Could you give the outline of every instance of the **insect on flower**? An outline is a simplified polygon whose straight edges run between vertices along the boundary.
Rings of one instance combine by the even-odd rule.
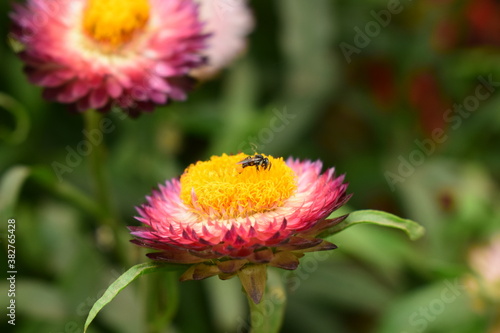
[[[352,196],[346,193],[347,187],[343,176],[336,176],[333,167],[322,173],[322,163],[318,161],[276,158],[270,155],[248,155],[240,153],[235,155],[212,156],[209,161],[199,161],[189,166],[180,177],[169,180],[146,198],[147,202],[137,208],[138,214],[136,218],[143,225],[128,227],[135,238],[131,241],[139,246],[156,249],[147,256],[156,261],[186,265],[186,270],[181,277],[180,281],[199,280],[217,275],[224,280],[237,275],[247,293],[256,304],[261,301],[265,288],[267,265],[292,271],[299,266],[299,260],[307,252],[334,250],[335,245],[319,237],[346,218],[345,215],[328,219],[332,212],[341,207]],[[247,166],[266,166],[266,172],[235,172],[235,165],[242,161]]]
[[[258,171],[260,166],[265,170],[269,168],[270,170],[272,165],[268,158],[260,154],[254,154],[253,156],[249,156],[236,164],[242,164],[243,168],[251,166],[255,166]]]

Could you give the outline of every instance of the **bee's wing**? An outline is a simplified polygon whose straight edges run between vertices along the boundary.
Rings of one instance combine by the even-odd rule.
[[[236,163],[237,164],[243,164],[249,162],[251,159],[251,157],[248,157]]]

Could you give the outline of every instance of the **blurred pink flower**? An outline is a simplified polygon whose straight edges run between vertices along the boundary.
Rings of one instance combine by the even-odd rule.
[[[247,36],[253,28],[254,24],[253,16],[250,9],[247,4],[247,0],[196,0],[200,5],[200,10],[201,20],[205,22],[204,31],[211,35],[205,54],[209,62],[204,66],[193,71],[193,75],[198,78],[208,78],[214,75],[222,68],[227,66],[239,55],[245,50],[247,42]]]
[[[474,276],[467,283],[473,293],[477,293],[481,297],[485,297],[496,302],[500,303],[500,234],[497,234],[491,238],[490,242],[482,246],[476,247],[471,250],[469,254],[469,264],[474,274]]]
[[[500,332],[500,317],[498,311],[500,303],[500,232],[491,237],[488,243],[472,248],[469,253],[468,260],[471,272],[464,277],[463,282],[470,297],[475,310],[484,315],[489,316],[496,311],[496,315],[485,332],[490,333],[496,333]]]
[[[188,75],[192,69],[203,64],[202,52],[205,46],[205,37],[202,24],[198,17],[197,6],[192,0],[49,0],[28,0],[26,5],[16,5],[10,16],[13,22],[12,36],[24,45],[24,49],[19,55],[25,63],[25,70],[31,82],[44,88],[44,97],[50,100],[72,105],[77,111],[84,111],[90,108],[107,111],[116,104],[133,117],[143,111],[151,111],[156,106],[175,100],[184,100],[188,89],[192,86],[192,80]]]
[[[132,243],[162,251],[148,254],[151,259],[173,263],[193,265],[182,275],[181,280],[198,280],[217,275],[223,280],[238,274],[246,291],[257,304],[260,300],[265,286],[266,265],[292,270],[299,265],[299,259],[306,252],[336,249],[335,245],[316,236],[345,218],[326,219],[330,214],[344,204],[351,196],[346,194],[347,184],[343,183],[344,176],[335,177],[333,168],[322,173],[322,163],[289,159],[285,162],[282,158],[261,155],[270,161],[270,166],[266,168],[253,166],[244,167],[237,163],[247,157],[243,154],[214,156],[208,161],[199,162],[187,168],[181,178],[168,181],[150,196],[146,197],[147,203],[137,209],[140,215],[137,219],[146,226],[129,227],[135,238]]]

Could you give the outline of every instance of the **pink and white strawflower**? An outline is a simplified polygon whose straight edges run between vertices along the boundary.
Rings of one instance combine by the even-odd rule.
[[[24,49],[19,55],[25,64],[25,70],[31,82],[44,88],[44,97],[49,100],[71,105],[74,109],[81,112],[91,108],[106,111],[116,105],[134,117],[144,111],[152,111],[156,105],[162,105],[174,100],[184,100],[194,81],[188,72],[204,63],[204,56],[200,53],[205,49],[206,38],[196,4],[191,0],[28,0],[26,5],[16,5],[10,16],[13,21],[12,37],[24,45]]]
[[[200,79],[206,79],[212,77],[223,68],[228,66],[235,58],[243,53],[247,45],[247,37],[254,27],[254,19],[247,0],[196,0],[200,5],[200,12],[201,18],[204,23],[204,32],[210,35],[208,42],[208,46],[204,53],[207,58],[207,64],[192,71],[193,76]]]
[[[483,309],[488,301],[489,302],[500,304],[500,234],[496,234],[491,238],[489,242],[481,246],[477,246],[471,249],[468,256],[468,261],[473,274],[468,275],[465,280],[465,284],[475,303],[477,309]]]
[[[286,162],[281,158],[262,155],[257,159],[253,156],[247,157],[256,163],[241,163],[247,156],[243,154],[231,155],[213,156],[209,161],[199,162],[188,167],[180,178],[168,181],[147,197],[147,203],[137,208],[139,214],[137,218],[145,226],[129,227],[135,238],[132,243],[161,251],[147,255],[154,260],[191,265],[182,276],[180,280],[197,280],[217,275],[222,279],[227,279],[237,274],[249,296],[257,303],[261,300],[265,285],[267,265],[292,270],[299,266],[299,259],[306,252],[336,249],[335,245],[317,236],[343,220],[345,216],[333,219],[326,218],[350,198],[346,193],[347,184],[343,183],[344,176],[336,177],[332,168],[322,173],[322,162],[300,161],[289,158]],[[257,163],[267,158],[268,165]]]

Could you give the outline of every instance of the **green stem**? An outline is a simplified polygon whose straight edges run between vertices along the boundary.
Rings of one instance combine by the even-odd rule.
[[[124,250],[123,241],[120,230],[120,226],[117,212],[113,209],[112,198],[109,183],[109,175],[107,171],[105,162],[106,150],[104,139],[104,134],[101,128],[103,118],[102,114],[94,110],[87,110],[84,114],[84,120],[87,139],[92,146],[88,159],[91,176],[93,180],[96,200],[101,208],[104,216],[99,221],[101,225],[110,229],[114,237],[115,249],[116,256],[122,264],[127,264],[127,259]]]
[[[116,220],[108,217],[112,217],[112,208],[111,199],[107,174],[104,167],[105,165],[104,161],[105,157],[105,147],[103,134],[100,128],[100,123],[102,119],[102,115],[94,110],[89,110],[84,113],[85,129],[90,138],[95,132],[101,138],[100,142],[93,144],[89,157],[89,162],[91,174],[93,178],[97,201],[99,202],[105,213],[108,218],[106,219],[106,223],[112,227],[116,226]]]
[[[179,301],[178,278],[179,277],[177,272],[167,272],[164,274],[157,274],[151,277],[149,281],[149,296],[150,298],[147,303],[151,307],[149,313],[151,317],[149,319],[149,333],[158,333],[167,331],[178,309]]]
[[[167,293],[167,302],[165,311],[164,316],[164,321],[161,325],[164,327],[169,324],[173,319],[178,310],[179,302],[179,275],[175,272],[166,272],[165,286]]]
[[[250,311],[250,320],[251,326],[250,333],[277,333],[280,329],[284,318],[284,314],[286,306],[286,293],[281,276],[276,270],[269,268],[268,271],[267,287],[262,300],[259,304],[255,304],[249,296],[247,295]]]
[[[106,217],[102,209],[95,200],[67,181],[63,182],[58,182],[55,178],[52,170],[45,167],[31,167],[32,172],[30,176],[32,180],[52,193],[74,204],[90,215],[100,219]]]

